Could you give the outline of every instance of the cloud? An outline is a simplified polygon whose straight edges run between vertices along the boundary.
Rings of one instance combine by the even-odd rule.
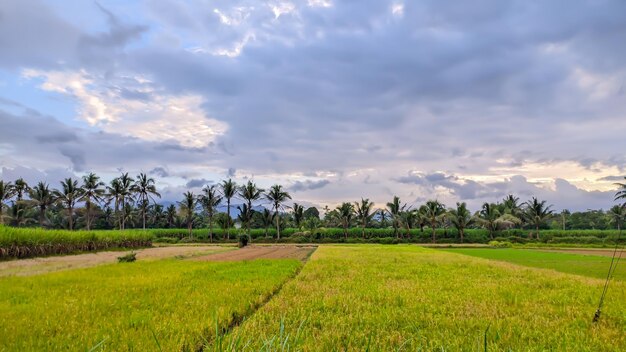
[[[161,177],[168,177],[169,175],[169,173],[166,168],[162,167],[156,167],[149,171],[149,174],[154,175]]]
[[[198,188],[203,187],[209,184],[213,184],[215,182],[205,179],[191,179],[186,183],[186,187],[189,188]]]
[[[319,189],[324,187],[331,183],[330,182],[329,180],[322,180],[314,181],[310,180],[306,180],[304,181],[297,181],[293,183],[294,184],[289,187],[290,190],[295,192],[313,190]]]

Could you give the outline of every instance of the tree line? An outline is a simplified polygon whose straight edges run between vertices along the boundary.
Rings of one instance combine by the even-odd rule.
[[[207,185],[197,194],[187,190],[179,202],[165,206],[156,202],[161,196],[157,190],[155,180],[143,172],[132,178],[128,173],[123,173],[106,184],[93,172],[79,179],[67,178],[60,182],[60,188],[51,188],[46,182],[38,182],[33,188],[22,178],[10,182],[0,181],[0,223],[19,227],[38,225],[45,228],[87,229],[163,228],[186,227],[191,238],[194,228],[207,226],[212,241],[214,225],[224,230],[224,239],[230,239],[232,228],[237,224],[249,234],[251,228],[275,228],[278,240],[282,229],[289,227],[311,231],[321,227],[341,227],[347,239],[349,228],[361,227],[363,237],[367,228],[392,228],[397,239],[409,236],[411,229],[431,230],[433,242],[438,228],[455,228],[463,242],[464,230],[470,228],[485,228],[492,239],[497,231],[515,228],[529,229],[537,239],[541,228],[581,229],[590,228],[594,229],[621,228],[626,215],[625,204],[613,206],[609,211],[593,210],[572,213],[566,210],[556,213],[547,202],[534,197],[524,202],[511,194],[498,202],[482,204],[481,209],[472,213],[465,202],[457,202],[454,207],[447,207],[437,200],[429,200],[420,206],[411,206],[403,202],[396,196],[382,207],[378,208],[367,197],[355,202],[344,202],[331,210],[327,205],[322,216],[315,207],[306,208],[298,203],[287,204],[293,197],[278,183],[265,191],[250,180],[240,185],[231,179]],[[614,200],[626,200],[626,184],[616,183],[619,189]],[[239,200],[236,218],[230,216],[234,200]],[[226,207],[226,212],[218,211],[220,207]]]

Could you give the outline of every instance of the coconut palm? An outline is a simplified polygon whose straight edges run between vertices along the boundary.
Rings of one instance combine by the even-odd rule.
[[[398,237],[398,231],[400,224],[400,220],[399,216],[401,211],[406,207],[401,204],[399,197],[394,196],[392,202],[386,203],[391,218],[395,236]]]
[[[265,198],[271,202],[274,210],[274,214],[276,222],[277,235],[277,239],[280,239],[280,219],[279,212],[282,205],[285,201],[292,199],[289,193],[283,190],[281,185],[276,184],[270,187],[269,191],[265,194]]]
[[[436,241],[436,230],[438,225],[442,218],[445,214],[445,206],[437,200],[430,200],[426,202],[426,203],[423,209],[423,215],[429,224],[431,228],[432,232],[432,242],[435,243]]]
[[[121,189],[120,196],[120,204],[123,211],[126,207],[126,204],[133,201],[133,193],[132,188],[134,183],[134,179],[127,174],[129,173],[123,173],[118,177]],[[126,217],[122,216],[121,218],[120,229],[123,230],[125,229]]]
[[[222,197],[218,194],[217,187],[214,185],[203,187],[202,192],[203,192],[199,197],[199,201],[201,205],[205,211],[207,215],[209,223],[209,231],[210,241],[213,242],[213,218],[217,208],[222,201]]]
[[[239,189],[239,196],[245,200],[248,210],[247,215],[248,217],[246,221],[246,233],[250,236],[250,230],[251,218],[253,213],[252,202],[259,200],[262,196],[264,190],[257,187],[253,181],[249,180],[246,184],[241,186]]]
[[[617,229],[621,230],[623,222],[626,217],[626,207],[625,207],[618,205],[614,205],[608,212],[609,217],[610,215],[611,221],[611,222],[615,224]]]
[[[616,192],[615,199],[616,201],[621,200],[625,200],[625,203],[623,203],[623,206],[626,206],[626,182],[624,183],[615,183],[615,185],[619,187],[618,191]],[[623,178],[626,180],[626,177]]]
[[[61,181],[61,190],[54,190],[53,192],[55,200],[61,205],[67,209],[68,215],[68,224],[69,230],[73,230],[73,214],[75,207],[76,203],[83,195],[83,189],[78,185],[78,181],[71,178],[67,178],[63,181]]]
[[[465,202],[459,203],[458,201],[456,204],[456,209],[449,210],[449,217],[450,221],[457,230],[459,234],[460,238],[460,242],[463,243],[464,239],[464,232],[467,227],[471,225],[474,221],[469,210],[468,210]]]
[[[414,225],[418,220],[419,216],[417,211],[413,209],[408,209],[400,212],[399,217],[399,221],[400,225],[404,227],[406,229],[407,233],[407,238],[410,238],[410,232]]]
[[[114,201],[114,216],[117,223],[118,228],[120,229],[122,228],[121,223],[121,218],[119,211],[120,205],[120,201],[122,197],[123,190],[122,185],[119,178],[114,178],[110,183],[110,185],[106,187],[106,195],[109,199]]]
[[[53,205],[55,201],[53,193],[49,188],[48,184],[43,182],[39,182],[35,187],[29,190],[29,195],[31,199],[32,205],[39,210],[39,223],[43,228],[46,218],[45,213],[48,208]]]
[[[497,205],[492,203],[484,203],[481,210],[477,214],[475,218],[477,222],[481,224],[489,233],[490,239],[494,239],[494,234],[500,227],[501,219],[501,214],[499,210]]]
[[[239,211],[237,218],[241,224],[242,229],[243,228],[248,228],[251,219],[252,213],[252,209],[245,203],[240,206],[237,206],[237,210]]]
[[[268,230],[273,224],[275,216],[276,218],[276,213],[274,213],[268,209],[263,209],[263,211],[261,215],[261,221],[264,229],[264,233],[266,238],[268,237]]]
[[[167,207],[166,212],[166,218],[168,226],[168,228],[172,228],[175,225],[177,216],[177,212],[175,204],[171,204]]]
[[[374,203],[367,199],[362,198],[360,202],[355,202],[356,217],[360,224],[362,229],[362,237],[365,238],[365,231],[375,213],[372,210]]]
[[[11,199],[14,195],[14,190],[13,186],[11,182],[7,182],[0,180],[0,224],[4,224],[4,217],[3,213],[4,207],[4,202],[5,202]]]
[[[15,182],[13,186],[13,191],[16,197],[14,208],[14,218],[18,226],[23,223],[23,219],[22,219],[24,212],[26,209],[26,205],[23,198],[29,192],[30,188],[26,181],[22,178],[18,178]]]
[[[152,226],[157,228],[161,227],[162,220],[165,218],[164,208],[163,205],[154,203],[153,205],[149,207],[148,213],[149,221],[152,225]]]
[[[87,231],[91,229],[92,215],[92,208],[94,203],[101,202],[105,194],[104,184],[97,175],[93,173],[89,173],[88,175],[83,176],[83,183],[82,187],[84,191],[82,196],[80,200],[85,202],[86,227]]]
[[[379,209],[375,211],[378,215],[379,225],[381,228],[387,227],[387,211],[384,209]]]
[[[134,194],[136,194],[139,201],[140,208],[141,210],[142,226],[145,231],[146,225],[146,214],[148,205],[150,201],[156,203],[153,196],[160,198],[162,196],[157,191],[155,185],[155,180],[144,173],[140,173],[137,177],[137,179],[130,189]]]
[[[185,220],[187,226],[190,239],[193,239],[192,228],[193,230],[193,223],[197,204],[197,200],[195,196],[192,192],[188,191],[183,194],[183,200],[178,203],[182,214]]]
[[[348,236],[348,229],[352,222],[354,215],[354,209],[352,203],[344,202],[339,206],[335,209],[336,213],[337,220],[341,223],[343,230],[344,236],[347,240]]]
[[[539,239],[539,229],[542,223],[543,223],[549,218],[553,215],[552,205],[546,205],[546,201],[539,201],[534,196],[531,200],[525,203],[524,216],[528,222],[534,226],[536,230],[536,238]]]
[[[292,210],[293,210],[293,215],[294,223],[296,228],[299,229],[301,228],[302,221],[304,217],[304,210],[303,206],[297,203],[294,203]]]
[[[231,200],[237,192],[237,186],[235,182],[230,179],[228,180],[224,180],[221,185],[222,195],[226,199],[227,205],[227,215],[230,220],[230,212]],[[226,239],[230,239],[230,225],[226,230]]]

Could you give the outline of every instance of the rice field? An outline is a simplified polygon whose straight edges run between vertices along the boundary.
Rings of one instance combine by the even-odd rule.
[[[276,297],[236,329],[207,346],[207,350],[258,351],[295,350],[312,351],[353,350],[390,351],[458,351],[462,350],[517,351],[573,350],[580,351],[613,351],[626,349],[626,300],[625,283],[616,282],[605,304],[604,314],[599,324],[594,325],[591,321],[603,282],[597,279],[529,268],[441,251],[410,246],[324,246],[319,248],[297,278],[287,284]]]
[[[604,281],[595,274],[611,258],[515,249],[432,249],[409,245],[320,245],[306,263],[292,259],[255,259],[251,257],[225,262],[170,259],[106,265],[23,277],[0,277],[0,351],[55,350],[175,351],[180,350],[228,351],[544,351],[609,351],[626,350],[626,283],[622,278],[613,282],[605,303],[601,320],[596,324],[591,322]],[[578,270],[562,272],[579,262]]]
[[[92,268],[73,270],[27,277],[6,277],[0,279],[0,351],[47,351],[60,350],[83,351],[157,351],[196,350],[203,342],[215,336],[216,327],[222,328],[236,316],[244,314],[264,300],[300,267],[301,263],[295,260],[236,262],[200,262],[171,259],[166,260],[104,265]]]

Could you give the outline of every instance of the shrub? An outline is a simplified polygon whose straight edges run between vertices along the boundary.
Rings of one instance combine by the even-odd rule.
[[[131,262],[137,261],[136,260],[136,254],[135,252],[131,252],[119,257],[117,257],[118,263]]]
[[[238,237],[238,247],[241,248],[242,248],[248,245],[249,239],[249,238],[247,234],[240,234]]]
[[[507,241],[497,241],[493,240],[495,241],[491,241],[487,244],[491,247],[496,248],[508,248],[512,247],[512,243]]]

